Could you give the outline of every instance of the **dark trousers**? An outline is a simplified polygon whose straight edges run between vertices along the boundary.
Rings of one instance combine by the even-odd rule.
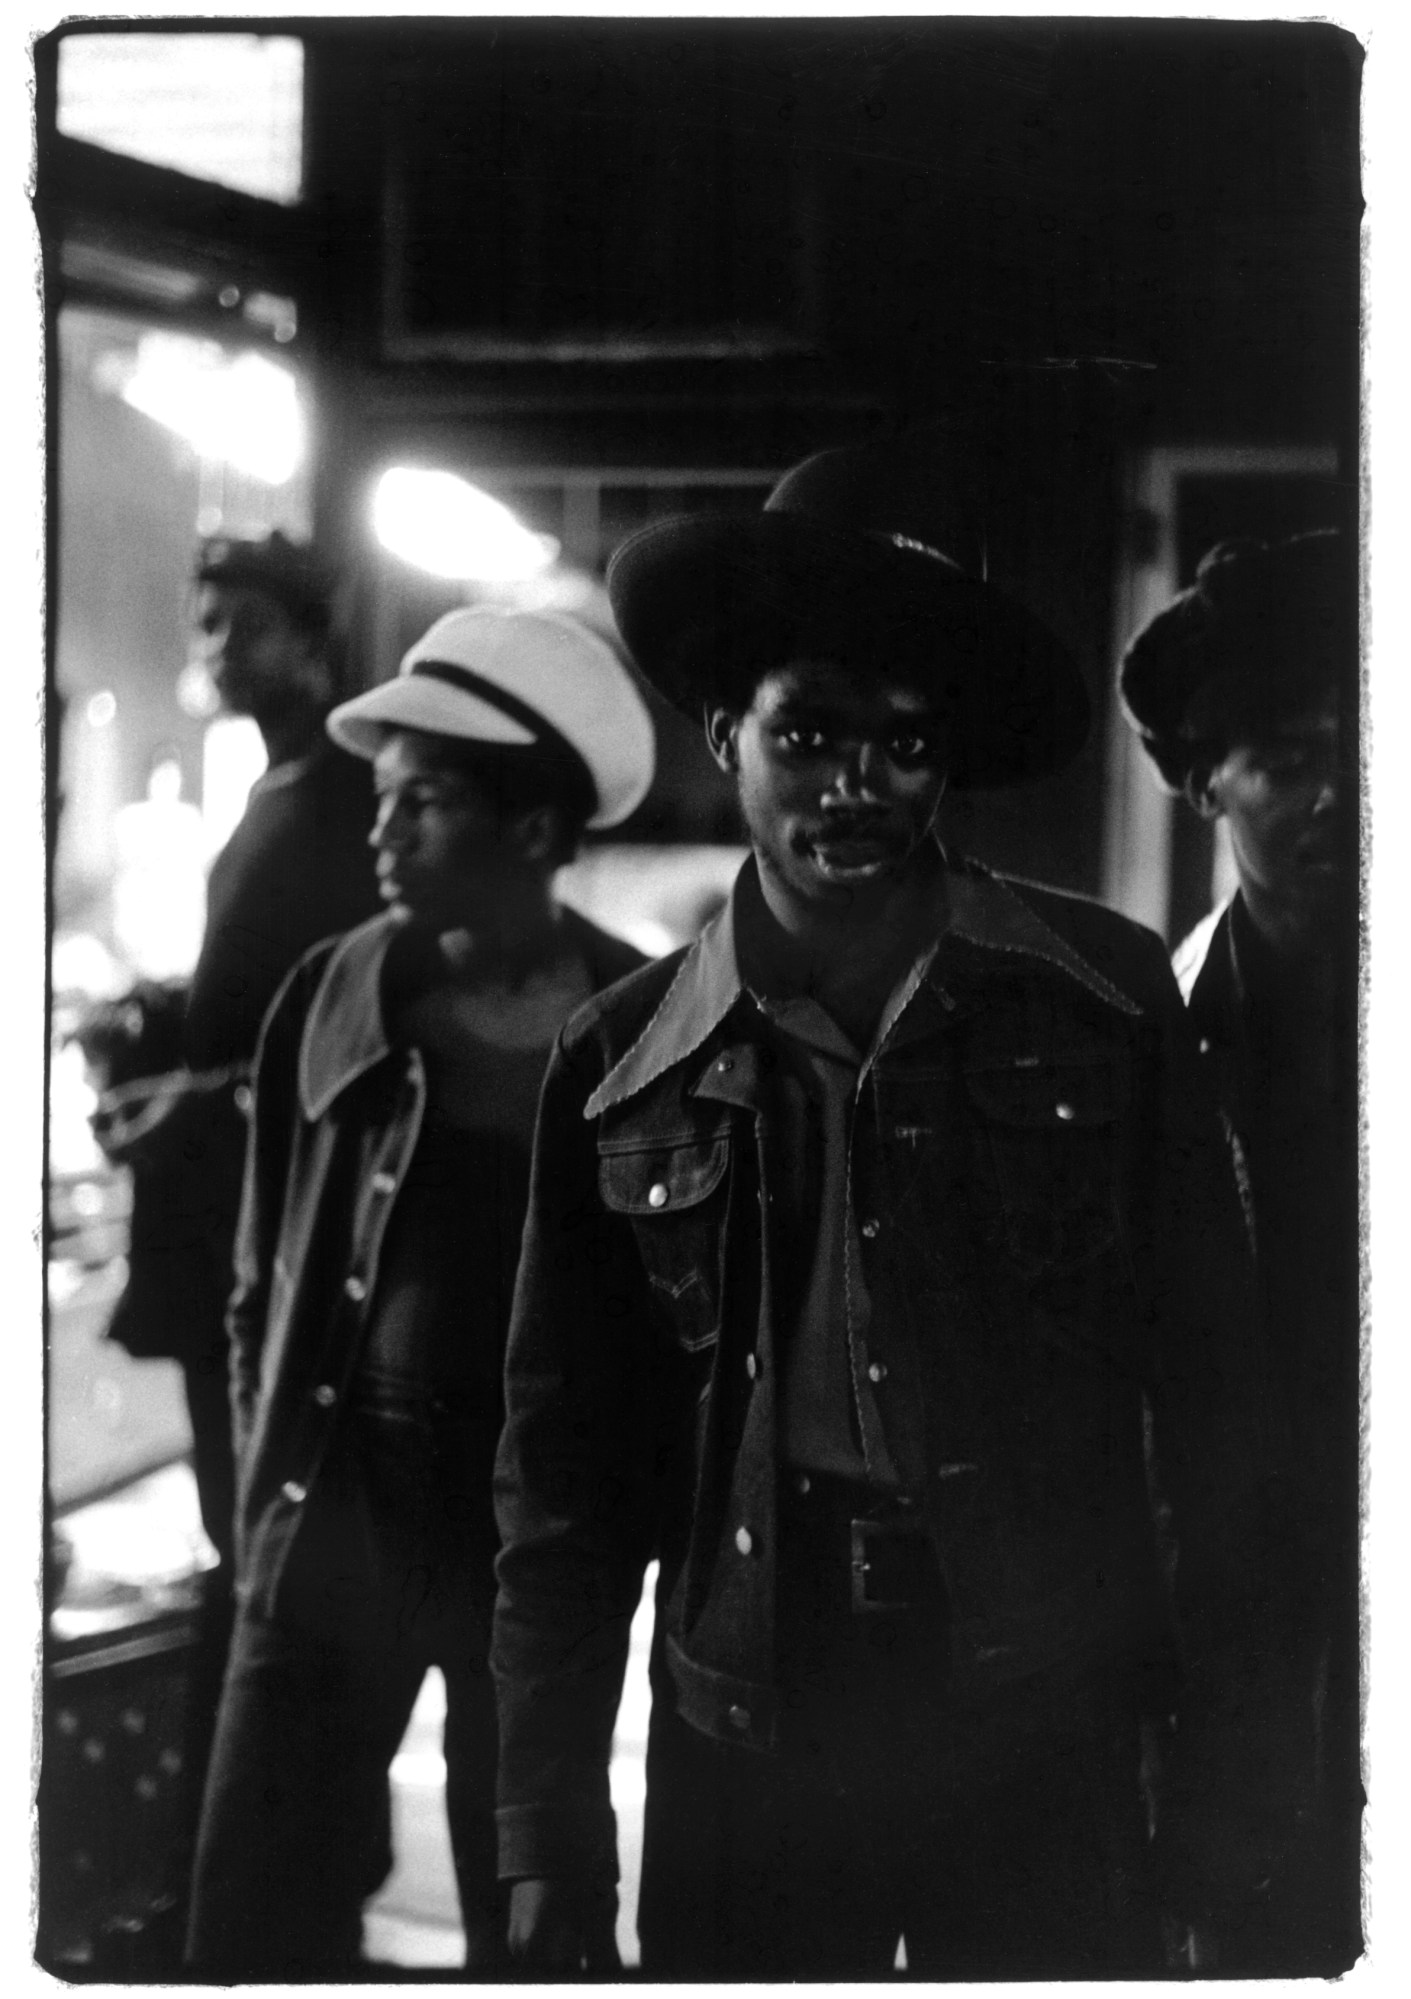
[[[1285,1814],[1292,1827],[1268,1883],[1233,1906],[1217,1909],[1213,1926],[1220,1976],[1247,1979],[1335,1977],[1351,1969],[1362,1952],[1361,1907],[1361,1821],[1365,1799],[1359,1769],[1359,1666],[1356,1629],[1348,1616],[1324,1646],[1310,1674],[1304,1714],[1285,1716],[1272,1748],[1280,1766],[1297,1777],[1312,1765],[1299,1810]]]
[[[233,1561],[234,1472],[228,1348],[223,1338],[218,1349],[196,1361],[182,1361],[182,1372],[193,1437],[192,1461],[203,1527],[220,1559],[228,1593]]]
[[[203,1578],[197,1634],[187,1685],[187,1708],[183,1760],[190,1800],[183,1842],[184,1866],[189,1867],[227,1659],[234,1613],[233,1570],[234,1469],[227,1347],[223,1335],[218,1346],[199,1359],[181,1362],[193,1436],[192,1461],[203,1528],[220,1560]],[[187,1880],[180,1883],[184,1903]]]
[[[237,1618],[208,1777],[195,1872],[187,1956],[194,1973],[226,1981],[333,1979],[355,1972],[360,1960],[362,1904],[384,1880],[391,1864],[388,1774],[428,1667],[439,1666],[446,1679],[447,1814],[467,1942],[467,1969],[486,1977],[504,1972],[504,1893],[496,1879],[494,1796],[497,1730],[488,1656],[495,1547],[485,1436],[465,1424],[438,1420],[424,1404],[386,1404],[350,1417],[308,1505],[281,1584],[277,1616],[266,1618],[243,1606]]]
[[[706,1738],[679,1720],[659,1692],[653,1709],[640,1924],[643,1976],[664,1980],[865,1980],[888,1976],[903,1937],[909,1974],[934,1980],[1146,1976],[1160,1972],[1159,1932],[1147,1881],[1148,1836],[1140,1784],[1137,1718],[1124,1673],[1110,1666],[1073,1667],[963,1700],[950,1691],[946,1607],[930,1558],[917,1544],[864,1549],[891,1595],[914,1597],[904,1610],[854,1609],[850,1518],[861,1495],[816,1479],[809,1494],[790,1498],[779,1534],[782,1749],[772,1756]]]

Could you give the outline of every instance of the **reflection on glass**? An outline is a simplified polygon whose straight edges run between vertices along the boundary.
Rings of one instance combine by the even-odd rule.
[[[89,1067],[74,1036],[97,1001],[122,1005],[143,978],[174,994],[194,965],[204,921],[205,869],[235,822],[265,755],[254,724],[217,715],[206,693],[181,678],[189,659],[190,576],[199,533],[209,528],[255,537],[277,527],[297,539],[309,535],[309,487],[294,370],[228,345],[85,307],[66,307],[59,318],[56,678],[62,703],[59,825],[54,869],[53,1038],[50,1078],[48,1444],[51,1499],[62,1514],[166,1465],[180,1465],[191,1441],[180,1370],[174,1361],[133,1358],[104,1334],[125,1281],[131,1195],[130,1174],[101,1155],[89,1125],[99,1089],[126,1079]],[[138,1564],[150,1536],[136,1515],[126,1515]],[[263,412],[244,438],[231,438],[240,409]],[[158,1481],[143,1504],[165,1505],[178,1487]],[[162,1053],[148,1075],[180,1063],[180,1045]],[[212,397],[212,410],[195,420],[196,388]]]

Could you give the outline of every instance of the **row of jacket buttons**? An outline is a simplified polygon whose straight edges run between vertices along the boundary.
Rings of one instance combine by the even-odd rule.
[[[372,1175],[371,1186],[375,1193],[386,1197],[396,1191],[396,1175],[380,1168]],[[346,1278],[343,1288],[345,1295],[355,1303],[362,1303],[368,1294],[365,1280],[355,1273]],[[317,1406],[325,1409],[333,1407],[337,1401],[337,1388],[329,1383],[321,1383],[312,1390],[312,1399]],[[292,1504],[300,1505],[308,1498],[308,1487],[298,1480],[289,1479],[281,1487],[282,1496]]]

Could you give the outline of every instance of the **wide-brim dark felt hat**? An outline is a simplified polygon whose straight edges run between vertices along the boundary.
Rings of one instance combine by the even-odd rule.
[[[951,730],[950,783],[957,788],[1000,787],[1052,775],[1072,760],[1087,739],[1091,710],[1087,687],[1073,658],[1044,624],[1013,599],[968,573],[941,548],[940,474],[881,445],[819,452],[782,478],[758,514],[705,513],[674,517],[641,529],[620,546],[608,567],[608,589],[620,632],[642,673],[671,703],[695,718],[723,682],[719,662],[734,659],[777,665],[779,642],[820,648],[870,671],[892,665],[937,693]]]

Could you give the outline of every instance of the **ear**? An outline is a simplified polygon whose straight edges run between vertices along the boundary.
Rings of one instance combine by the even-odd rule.
[[[331,703],[334,693],[332,664],[322,643],[307,634],[302,641],[298,672],[299,681],[309,698],[321,704]]]
[[[737,741],[740,719],[723,705],[703,710],[705,733],[711,753],[720,769],[732,776],[738,770],[738,756]]]
[[[527,809],[515,817],[510,828],[514,844],[524,859],[538,866],[548,865],[557,848],[560,832],[557,808],[545,802]]]
[[[1184,796],[1202,818],[1212,822],[1222,816],[1224,808],[1217,783],[1217,767],[1204,760],[1191,766],[1187,772],[1182,788]]]

